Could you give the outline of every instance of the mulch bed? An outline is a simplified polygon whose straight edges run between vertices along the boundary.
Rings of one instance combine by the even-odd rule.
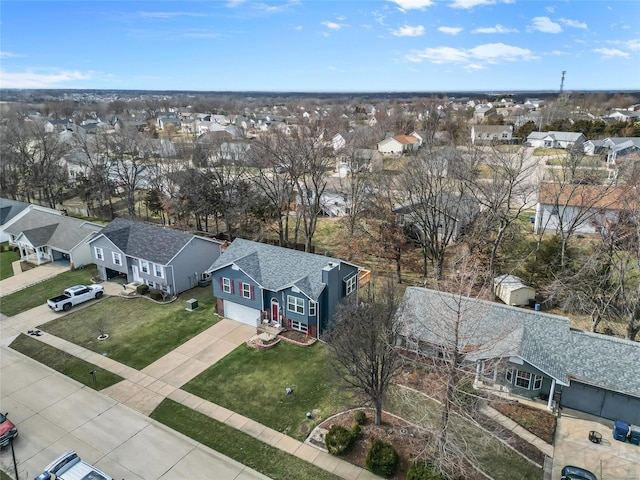
[[[540,409],[509,400],[498,399],[490,401],[490,406],[511,419],[529,431],[549,444],[553,444],[553,442],[557,421],[556,417],[551,414]]]
[[[318,339],[305,335],[304,333],[292,330],[285,330],[278,335],[286,341],[302,346],[309,346],[315,343]]]

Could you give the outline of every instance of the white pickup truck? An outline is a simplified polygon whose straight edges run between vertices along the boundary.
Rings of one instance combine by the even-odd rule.
[[[69,311],[73,306],[87,301],[93,299],[100,299],[104,294],[104,288],[99,285],[91,285],[89,286],[77,285],[64,290],[62,295],[48,299],[47,303],[50,308],[55,311]]]
[[[92,480],[113,480],[113,478],[95,467],[81,460],[75,451],[69,451],[64,454],[45,467],[44,472],[37,476],[35,480]]]

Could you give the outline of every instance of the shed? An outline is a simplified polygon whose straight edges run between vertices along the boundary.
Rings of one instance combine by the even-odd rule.
[[[496,277],[494,280],[494,292],[496,296],[502,300],[505,304],[513,306],[519,306],[528,305],[530,300],[535,300],[535,289],[522,283],[521,279],[516,276],[506,274]]]

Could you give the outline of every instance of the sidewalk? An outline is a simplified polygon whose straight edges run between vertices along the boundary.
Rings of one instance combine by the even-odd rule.
[[[245,433],[272,446],[295,456],[342,478],[352,480],[371,480],[380,478],[370,472],[294,439],[225,408],[184,391],[179,388],[246,340],[255,333],[254,328],[224,318],[218,323],[140,371],[60,338],[46,333],[36,339],[123,377],[124,380],[100,392],[148,416],[166,397],[171,399]],[[33,321],[25,320],[21,322],[14,322],[10,328],[2,331],[3,343],[7,342],[7,336],[25,332],[33,327]]]

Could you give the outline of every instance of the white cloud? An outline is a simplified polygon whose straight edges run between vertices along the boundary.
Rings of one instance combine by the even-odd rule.
[[[137,14],[144,18],[164,19],[168,19],[176,17],[203,17],[206,15],[202,14],[189,12],[161,12],[163,11],[155,12],[141,11]]]
[[[550,13],[554,13],[555,9],[555,7],[553,6],[549,6],[545,7],[545,10]]]
[[[0,51],[0,58],[13,58],[20,57],[20,55],[5,51]]]
[[[618,49],[602,48],[592,50],[596,53],[599,53],[602,57],[609,58],[613,58],[618,57],[627,58],[630,56],[629,53],[622,51]]]
[[[477,6],[488,5],[493,5],[499,3],[514,3],[515,0],[453,0],[449,6],[452,8],[471,9]]]
[[[476,69],[485,68],[485,64],[495,64],[503,62],[524,61],[532,60],[536,58],[529,49],[525,49],[500,43],[494,43],[490,44],[482,44],[470,49],[462,49],[450,47],[446,47],[426,48],[422,50],[415,51],[405,56],[406,60],[415,63],[419,63],[423,61],[428,61],[438,64],[452,63],[457,64],[462,64],[464,68],[478,70]]]
[[[392,35],[400,37],[409,36],[413,37],[420,36],[424,35],[425,30],[422,25],[414,26],[405,25],[396,30],[392,31]]]
[[[634,39],[636,40],[631,40],[626,42],[626,45],[629,49],[634,50],[640,50],[640,39]]]
[[[12,72],[0,71],[0,88],[49,88],[65,86],[70,88],[70,85],[59,85],[62,83],[80,80],[87,80],[94,77],[94,72],[67,71],[61,70],[56,72],[48,73],[20,72]]]
[[[478,28],[472,31],[472,33],[488,34],[501,33],[499,34],[508,33],[518,33],[518,30],[516,29],[505,27],[497,23],[494,27],[484,27]]]
[[[342,21],[346,20],[346,17],[342,16],[338,16],[340,17],[337,17],[337,20],[342,22]]]
[[[299,31],[303,29],[303,27],[299,25],[297,26],[295,26],[294,29],[295,30]]]
[[[326,21],[321,24],[332,30],[338,30],[342,28],[342,25],[338,23],[334,22]]]
[[[560,18],[559,21],[560,22],[565,25],[571,27],[583,29],[587,30],[588,28],[587,24],[586,23],[575,20]]]
[[[554,33],[554,34],[562,32],[562,28],[560,24],[553,22],[550,18],[546,17],[536,17],[532,19],[532,23],[531,28],[538,31],[545,33]]]
[[[405,10],[418,9],[423,9],[426,7],[432,6],[435,2],[432,0],[389,0],[393,3],[395,3]]]
[[[552,56],[553,55],[560,56],[564,55],[568,55],[568,53],[560,50],[554,50],[550,52]]]
[[[442,33],[449,35],[456,35],[462,31],[463,31],[463,28],[459,27],[452,27],[442,26],[436,29]]]

